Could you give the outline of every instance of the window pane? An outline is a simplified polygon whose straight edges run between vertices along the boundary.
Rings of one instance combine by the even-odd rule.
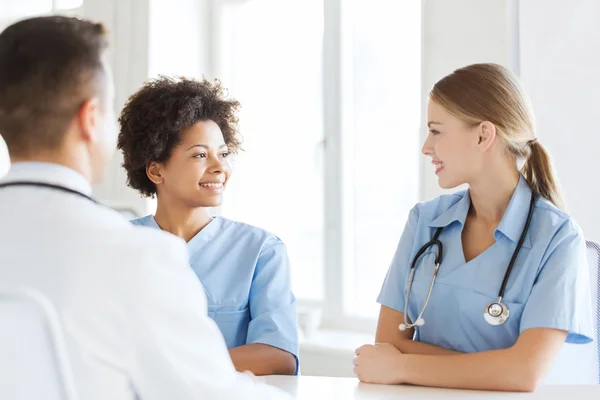
[[[149,0],[149,20],[150,28],[148,34],[149,45],[148,50],[148,75],[153,78],[159,75],[176,76],[184,76],[190,78],[201,78],[203,71],[202,61],[206,40],[205,35],[198,23],[204,11],[198,0],[176,0],[172,1],[158,0]]]
[[[407,217],[410,210],[418,200],[419,158],[419,130],[421,114],[421,1],[363,0],[354,0],[353,42],[354,142],[354,230],[355,245],[354,258],[354,294],[346,305],[349,314],[363,317],[376,317],[379,307],[375,301],[394,253]]]
[[[13,19],[19,19],[39,14],[49,13],[52,9],[52,0],[27,0],[23,1],[13,0],[0,0],[0,20],[5,21],[9,21]]]
[[[291,261],[293,290],[299,299],[321,299],[323,295],[323,243],[324,237],[322,151],[322,64],[323,0],[254,0],[246,2],[232,2],[221,7],[221,23],[220,66],[218,75],[233,96],[241,102],[240,125],[244,141],[244,152],[236,157],[232,178],[222,211],[223,216],[256,225],[275,233],[286,243]]]

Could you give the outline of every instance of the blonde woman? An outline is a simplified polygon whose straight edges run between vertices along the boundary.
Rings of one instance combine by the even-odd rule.
[[[416,205],[412,210],[378,299],[381,306],[375,344],[363,346],[356,350],[355,372],[360,380],[365,382],[492,390],[533,391],[548,371],[564,343],[589,343],[593,332],[584,238],[579,227],[563,209],[559,188],[547,153],[536,135],[532,113],[517,80],[505,68],[491,64],[476,64],[457,70],[436,83],[430,94],[427,117],[429,133],[422,149],[423,155],[430,157],[441,188],[449,188],[468,183],[468,190],[442,196]],[[525,161],[522,170],[518,169],[518,161]]]

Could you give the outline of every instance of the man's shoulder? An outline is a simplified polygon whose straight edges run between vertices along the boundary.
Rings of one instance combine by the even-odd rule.
[[[132,257],[146,262],[159,261],[171,258],[183,259],[187,260],[187,249],[184,241],[177,237],[168,233],[158,230],[145,227],[141,227],[131,226],[131,229],[109,229],[104,236],[101,231],[96,232],[105,237],[104,243],[107,253],[111,253],[113,249],[115,258]]]

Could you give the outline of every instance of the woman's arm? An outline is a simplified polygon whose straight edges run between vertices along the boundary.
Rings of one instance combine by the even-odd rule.
[[[393,345],[404,354],[439,355],[443,355],[460,354],[460,353],[440,347],[416,341],[413,340],[414,328],[408,329],[404,331],[399,331],[398,326],[404,322],[404,314],[391,308],[385,306],[381,306],[378,322],[375,341],[377,343],[389,343]]]
[[[237,372],[249,371],[256,375],[291,375],[295,373],[296,367],[296,359],[292,354],[284,350],[269,345],[258,343],[253,343],[230,349],[229,353]]]
[[[567,336],[567,331],[544,328],[535,328],[522,332],[514,346],[507,349],[487,351],[483,352],[442,356],[432,355],[403,354],[391,345],[367,345],[358,349],[355,361],[355,371],[362,382],[397,384],[403,383],[426,386],[483,390],[521,391],[526,392],[534,391],[548,371],[563,345]]]

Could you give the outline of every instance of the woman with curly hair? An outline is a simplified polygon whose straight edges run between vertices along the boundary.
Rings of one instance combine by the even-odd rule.
[[[219,82],[161,77],[149,81],[130,98],[121,113],[118,147],[124,153],[124,164],[128,177],[128,185],[148,197],[158,197],[156,214],[133,220],[134,224],[168,231],[186,241],[189,251],[189,263],[205,288],[209,315],[221,330],[236,369],[260,375],[275,374],[294,374],[297,369],[298,346],[295,299],[291,291],[289,264],[285,245],[278,237],[262,229],[220,217],[211,218],[208,209],[220,205],[232,171],[229,157],[240,150],[237,115],[239,103],[226,97]]]

